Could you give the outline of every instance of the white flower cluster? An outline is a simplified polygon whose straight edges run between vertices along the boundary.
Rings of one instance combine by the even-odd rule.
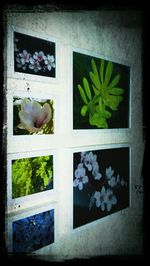
[[[79,190],[82,190],[83,188],[83,184],[86,184],[89,180],[88,176],[86,174],[86,170],[92,173],[92,177],[93,176],[95,180],[99,180],[102,176],[100,172],[99,171],[99,166],[97,160],[97,155],[94,155],[93,152],[81,152],[81,159],[79,164],[78,165],[77,169],[75,171],[75,177],[76,177],[73,183],[73,186],[76,187],[78,186]]]
[[[49,54],[45,55],[43,51],[37,52],[36,50],[35,53],[33,55],[28,52],[28,51],[24,49],[22,52],[17,51],[16,56],[17,68],[22,68],[20,69],[26,70],[27,66],[30,70],[32,70],[36,73],[41,70],[44,72],[48,70],[49,71],[51,71],[53,67],[54,69],[55,67],[55,60],[54,56]]]
[[[81,159],[74,173],[75,174],[75,178],[73,184],[74,187],[79,187],[77,188],[81,191],[83,189],[83,185],[84,185],[89,182],[89,180],[88,173],[91,172],[93,177],[94,177],[94,180],[100,180],[100,190],[94,190],[92,196],[90,197],[89,210],[94,206],[101,209],[101,211],[111,211],[113,205],[116,205],[118,201],[116,196],[115,193],[115,189],[120,187],[127,186],[127,182],[122,178],[120,178],[119,173],[115,178],[114,173],[114,171],[110,165],[105,171],[105,175],[103,178],[102,175],[99,171],[99,165],[97,161],[97,155],[90,151],[91,152],[81,152]]]

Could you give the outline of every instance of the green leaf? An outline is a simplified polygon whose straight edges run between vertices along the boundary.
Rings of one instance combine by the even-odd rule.
[[[92,83],[93,92],[94,90],[95,95],[99,95],[100,93],[100,91],[96,89],[96,88]]]
[[[100,84],[99,79],[97,79],[93,72],[90,71],[89,73],[91,80],[97,89],[100,90]]]
[[[90,89],[89,84],[86,78],[84,76],[83,81],[84,88],[89,99],[90,101],[92,98],[92,97]]]
[[[110,95],[105,99],[104,100],[105,105],[106,105],[112,109],[112,110],[116,111],[120,103],[123,99],[123,97],[121,96],[116,96]]]
[[[104,81],[107,86],[110,81],[112,75],[113,69],[113,63],[109,61],[107,64],[105,75],[105,81]]]
[[[79,84],[78,87],[78,88],[81,96],[85,104],[89,104],[88,103],[85,93],[83,89]]]
[[[92,104],[95,104],[99,102],[100,95],[95,95],[93,98],[92,102],[94,103]]]
[[[98,83],[98,86],[100,86],[100,81],[98,72],[96,64],[94,59],[91,60],[92,67],[94,74],[95,77]]]
[[[124,93],[124,89],[120,88],[113,88],[109,90],[109,93],[115,95],[122,95]]]
[[[105,82],[104,81],[104,61],[105,60],[101,59],[100,68],[100,73],[101,83]]]
[[[87,105],[84,105],[81,110],[81,115],[84,116],[86,115],[88,109]]]
[[[109,84],[108,89],[111,89],[117,85],[120,79],[120,74],[119,74],[112,80],[113,81]]]
[[[100,116],[98,113],[95,113],[92,117],[91,115],[89,121],[91,126],[92,125],[99,127],[97,128],[108,128],[108,125],[105,118]]]
[[[102,98],[100,96],[99,101],[99,111],[102,112],[103,112],[104,108],[103,109]]]

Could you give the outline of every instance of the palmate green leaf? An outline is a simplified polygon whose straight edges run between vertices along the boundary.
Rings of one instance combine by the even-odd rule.
[[[122,95],[124,93],[124,89],[120,88],[113,88],[109,90],[109,94],[116,95]]]
[[[89,99],[90,101],[92,98],[92,97],[89,85],[88,81],[84,76],[83,81],[84,88]]]
[[[105,79],[104,82],[107,86],[110,81],[112,75],[113,69],[113,63],[109,61],[107,64],[105,75]]]
[[[116,75],[116,76],[109,85],[108,88],[109,90],[116,86],[118,83],[120,79],[120,74]]]
[[[78,87],[78,88],[81,96],[85,104],[89,104],[88,103],[85,93],[83,89],[79,84]]]
[[[101,83],[105,82],[104,81],[104,61],[105,60],[101,59],[100,68],[100,75]]]

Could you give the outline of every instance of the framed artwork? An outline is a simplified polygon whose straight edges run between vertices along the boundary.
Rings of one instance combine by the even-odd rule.
[[[115,62],[111,60],[107,60],[102,57],[98,57],[87,54],[81,53],[82,52],[73,51],[73,129],[104,129],[127,128],[131,127],[129,123],[130,121],[130,107],[130,67],[124,64]]]
[[[79,152],[74,152],[73,155],[73,229],[99,219],[106,216],[123,209],[129,207],[130,195],[129,196],[130,188],[130,147],[119,147],[115,147],[96,150],[86,150]]]
[[[8,156],[8,161],[7,192],[7,202],[8,212],[16,211],[16,210],[24,208],[25,206],[29,206],[40,203],[42,194],[42,202],[48,201],[56,192],[54,194],[56,172],[55,168],[56,158],[56,154],[54,150],[48,151],[32,152],[28,152],[21,154],[13,154]]]
[[[54,132],[54,100],[52,99],[45,99],[29,97],[13,97],[13,135],[30,135],[53,134]]]
[[[49,81],[56,82],[58,74],[58,63],[57,59],[58,55],[58,47],[55,40],[52,36],[48,36],[44,34],[40,34],[30,30],[24,30],[23,28],[15,27],[11,27],[9,30],[8,37],[9,49],[7,63],[8,67],[8,75],[18,78],[40,81]]]
[[[55,209],[52,205],[51,207],[47,206],[47,207],[42,208],[33,211],[28,211],[25,213],[7,218],[6,225],[6,244],[8,252],[12,254],[20,253],[22,254],[27,253],[27,254],[52,244],[55,242],[55,216],[56,214]]]

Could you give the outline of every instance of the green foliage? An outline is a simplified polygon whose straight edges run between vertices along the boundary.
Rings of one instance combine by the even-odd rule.
[[[89,124],[95,126],[99,128],[108,128],[108,124],[106,120],[112,117],[112,111],[117,111],[120,103],[122,102],[123,98],[122,94],[124,93],[124,89],[117,86],[120,80],[120,73],[113,77],[113,62],[108,61],[105,67],[105,60],[101,59],[99,71],[98,70],[94,59],[91,60],[92,71],[89,72],[89,75],[91,83],[89,84],[88,80],[83,76],[83,87],[79,83],[78,86],[79,92],[82,99],[85,105],[81,108],[81,115],[84,116],[89,115]]]
[[[18,159],[13,161],[12,168],[12,197],[15,198],[28,195],[46,190],[48,186],[53,179],[53,157],[51,156],[39,156],[41,157],[30,158]]]

